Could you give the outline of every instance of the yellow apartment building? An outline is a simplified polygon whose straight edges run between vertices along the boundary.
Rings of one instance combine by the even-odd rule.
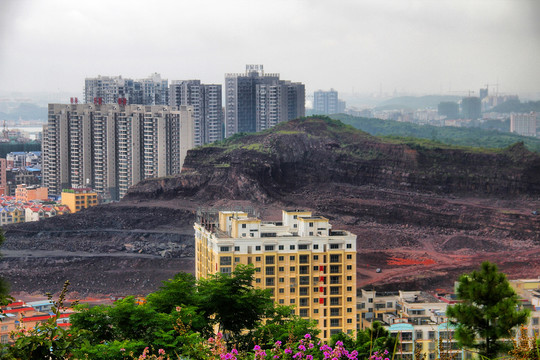
[[[74,188],[70,189],[62,189],[61,204],[68,206],[71,212],[74,213],[86,208],[98,205],[97,193],[93,191],[89,188]]]
[[[356,235],[344,230],[333,230],[327,218],[319,216],[313,216],[311,212],[298,210],[282,210],[282,220],[273,222],[265,221],[241,211],[210,211],[200,211],[195,225],[196,259],[196,278],[200,279],[217,272],[231,273],[238,264],[253,264],[256,270],[255,277],[255,286],[266,289],[270,289],[275,302],[282,305],[293,305],[295,314],[316,320],[321,333],[320,337],[326,341],[334,334],[339,332],[352,333],[356,328]]]

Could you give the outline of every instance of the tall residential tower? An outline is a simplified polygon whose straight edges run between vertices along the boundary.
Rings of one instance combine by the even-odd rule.
[[[305,88],[304,84],[281,80],[279,78],[279,74],[264,74],[263,65],[246,65],[246,74],[225,74],[225,106],[226,110],[225,119],[225,136],[228,137],[239,132],[255,132],[264,130],[274,126],[278,123],[305,116]]]
[[[42,147],[43,155],[43,185],[49,188],[49,193],[59,196],[64,188],[90,187],[106,199],[118,200],[126,193],[129,187],[146,178],[158,177],[180,173],[187,150],[193,147],[193,132],[192,107],[182,107],[131,105],[95,104],[49,104],[48,124],[44,126]]]
[[[315,319],[321,332],[321,338],[328,340],[331,335],[341,332],[350,333],[356,330],[356,235],[346,231],[334,230],[325,217],[313,216],[311,212],[298,210],[282,211],[282,221],[266,222],[245,212],[239,211],[199,211],[195,225],[196,265],[196,277],[200,279],[216,272],[231,273],[238,264],[252,264],[255,268],[255,286],[270,290],[275,302],[282,305],[292,305],[296,314],[302,317]]]

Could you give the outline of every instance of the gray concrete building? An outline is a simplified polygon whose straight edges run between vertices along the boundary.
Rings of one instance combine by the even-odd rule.
[[[177,106],[188,105],[193,107],[194,141],[195,146],[197,146],[218,141],[223,139],[223,122],[222,99],[222,85],[218,84],[201,84],[200,80],[173,80],[169,88],[169,97],[171,106]]]
[[[169,105],[168,79],[162,79],[158,73],[153,73],[148,78],[135,80],[126,78],[122,78],[122,76],[103,76],[99,75],[98,77],[85,79],[84,102],[89,104],[93,103],[97,105],[106,104],[118,104],[120,99],[126,99],[126,104],[159,105]]]
[[[339,100],[337,91],[333,89],[329,91],[318,90],[314,92],[313,113],[323,115],[331,114],[344,113],[345,112],[346,102]]]
[[[49,188],[49,194],[60,195],[63,188],[80,187],[90,187],[106,199],[118,200],[126,193],[129,187],[144,179],[179,174],[188,149],[193,148],[193,125],[192,108],[187,106],[173,107],[160,105],[152,106],[137,105],[91,104],[49,104],[48,122],[43,131],[43,185]]]
[[[281,80],[279,78],[279,74],[264,74],[263,65],[246,65],[246,74],[226,74],[225,79],[225,136],[228,137],[239,132],[255,132],[265,130],[283,121],[305,116],[305,88],[304,84]]]

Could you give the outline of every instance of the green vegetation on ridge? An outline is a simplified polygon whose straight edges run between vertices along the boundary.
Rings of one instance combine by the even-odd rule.
[[[339,120],[356,128],[378,137],[390,137],[395,142],[401,138],[406,142],[411,142],[414,138],[429,140],[443,144],[469,147],[499,149],[505,148],[518,142],[523,142],[526,147],[531,151],[540,152],[540,139],[530,137],[526,137],[511,133],[505,133],[493,130],[486,130],[478,128],[444,127],[439,127],[428,125],[424,125],[371,118],[356,117],[348,115],[339,114],[331,116],[334,120]]]

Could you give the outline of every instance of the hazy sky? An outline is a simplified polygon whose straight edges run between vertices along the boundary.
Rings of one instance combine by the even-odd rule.
[[[418,1],[396,0],[264,0],[195,0],[145,1],[85,0],[0,0],[0,91],[72,91],[76,95],[82,92],[85,77],[109,74],[141,79],[156,71],[168,79],[199,79],[207,83],[223,83],[225,73],[245,72],[245,64],[264,64],[266,72],[280,72],[281,78],[305,83],[307,91],[334,88],[342,92],[378,93],[381,87],[384,92],[437,93],[452,91],[478,90],[483,84],[499,82],[499,92],[540,94],[540,0],[428,0]]]

